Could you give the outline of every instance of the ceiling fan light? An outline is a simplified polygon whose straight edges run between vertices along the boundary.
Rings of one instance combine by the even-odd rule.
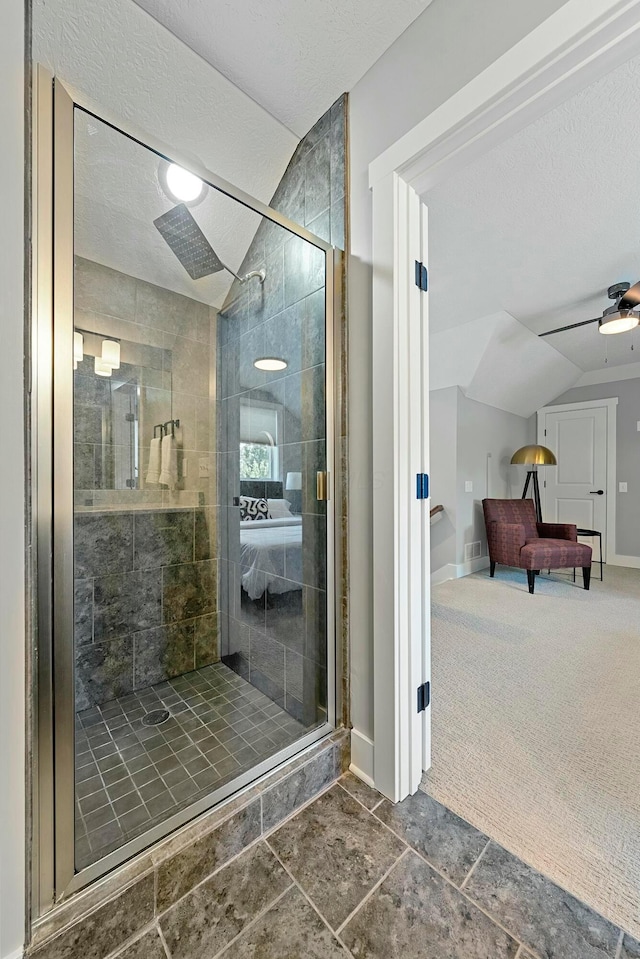
[[[630,310],[622,310],[603,317],[599,322],[599,332],[606,335],[627,332],[637,327],[640,321],[640,315]]]

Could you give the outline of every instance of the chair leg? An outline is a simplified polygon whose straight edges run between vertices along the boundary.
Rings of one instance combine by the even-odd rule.
[[[490,577],[493,578],[495,574],[496,562],[492,561],[490,561]]]
[[[582,568],[583,576],[583,585],[585,590],[589,590],[590,586],[591,568],[590,566]]]
[[[527,569],[527,573],[529,593],[532,594],[534,593],[535,581],[535,571]]]

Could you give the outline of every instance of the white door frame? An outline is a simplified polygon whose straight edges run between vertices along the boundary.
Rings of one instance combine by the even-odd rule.
[[[562,404],[545,407],[537,411],[537,435],[539,444],[546,445],[544,432],[545,428],[544,421],[546,414],[567,412],[584,409],[605,408],[607,415],[607,493],[606,516],[607,527],[606,536],[606,561],[608,565],[629,565],[619,560],[625,558],[617,556],[616,547],[617,448],[617,412],[618,398],[607,398],[588,401]],[[543,488],[543,510],[547,489]]]
[[[421,387],[406,372],[404,361],[391,347],[408,334],[406,327],[415,321],[412,303],[413,267],[402,255],[402,239],[410,235],[410,218],[415,216],[418,195],[500,143],[640,50],[640,0],[569,0],[562,7],[380,155],[369,165],[369,183],[373,196],[373,414],[374,460],[393,474],[373,494],[374,532],[373,557],[374,610],[373,624],[374,718],[373,767],[375,785],[395,802],[416,790],[422,770],[429,764],[428,742],[423,750],[405,738],[415,731],[416,690],[428,670],[416,655],[415,612],[419,608],[424,621],[429,606],[405,584],[412,518],[412,492],[407,482],[416,461],[404,435],[400,413],[428,399],[428,366],[424,367]],[[428,735],[428,719],[422,725],[423,737]],[[427,598],[429,575],[422,580]],[[411,612],[403,604],[412,602]]]

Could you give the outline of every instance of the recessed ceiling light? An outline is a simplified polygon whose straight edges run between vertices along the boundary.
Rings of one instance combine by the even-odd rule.
[[[257,369],[270,372],[275,371],[281,371],[287,368],[288,364],[284,359],[273,357],[263,357],[255,360],[254,365]]]
[[[158,172],[159,182],[166,195],[172,200],[184,203],[188,205],[196,205],[205,195],[207,186],[202,179],[179,165],[165,160],[161,160]]]

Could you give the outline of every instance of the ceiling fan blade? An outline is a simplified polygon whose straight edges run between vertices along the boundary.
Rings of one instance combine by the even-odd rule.
[[[539,334],[539,337],[543,337],[591,324],[600,321],[603,317],[598,317],[596,318],[576,323],[558,328]]]
[[[635,309],[640,303],[640,281],[638,281],[626,291],[619,301],[618,306],[619,309]]]

